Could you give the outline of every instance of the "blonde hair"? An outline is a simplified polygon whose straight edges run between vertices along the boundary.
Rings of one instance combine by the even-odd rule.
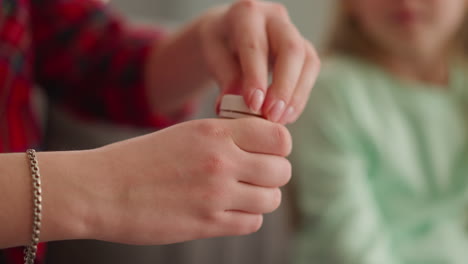
[[[355,19],[350,12],[348,7],[346,7],[346,1],[341,0],[339,3],[334,25],[330,34],[328,40],[325,44],[325,56],[340,54],[343,55],[349,55],[363,57],[369,57],[369,51],[375,51],[378,49],[378,45],[374,43],[372,39],[362,30]],[[456,40],[457,54],[461,53],[465,60],[468,60],[468,7],[462,24]]]

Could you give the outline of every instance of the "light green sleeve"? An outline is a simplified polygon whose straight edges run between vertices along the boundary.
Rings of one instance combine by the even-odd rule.
[[[379,212],[369,181],[369,171],[372,164],[372,156],[366,149],[366,134],[359,128],[351,114],[357,112],[352,102],[361,101],[353,96],[353,86],[360,83],[346,77],[346,73],[325,70],[314,89],[308,106],[301,118],[292,128],[294,147],[292,158],[293,166],[293,177],[298,189],[299,203],[302,215],[302,228],[299,234],[296,263],[305,264],[320,264],[324,263],[337,264],[399,264],[398,257],[394,256],[387,232],[385,222]]]

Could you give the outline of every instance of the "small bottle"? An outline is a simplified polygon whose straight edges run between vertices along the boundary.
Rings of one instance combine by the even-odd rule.
[[[218,116],[222,118],[226,118],[233,119],[248,117],[256,117],[263,118],[261,111],[254,112],[247,106],[245,102],[243,96],[238,95],[227,94],[223,96],[220,106]]]

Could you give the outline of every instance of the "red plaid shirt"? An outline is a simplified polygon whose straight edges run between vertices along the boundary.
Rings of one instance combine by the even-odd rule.
[[[36,84],[42,87],[50,100],[61,105],[82,117],[104,119],[129,124],[144,126],[161,127],[169,125],[169,121],[162,117],[151,114],[148,103],[145,99],[143,69],[147,55],[151,48],[162,35],[157,32],[138,32],[125,27],[120,18],[108,10],[100,2],[93,0],[0,0],[0,152],[21,152],[32,147],[39,147],[41,140],[40,129],[31,105],[31,91]],[[2,253],[9,263],[23,263],[23,258],[20,250],[7,250]]]

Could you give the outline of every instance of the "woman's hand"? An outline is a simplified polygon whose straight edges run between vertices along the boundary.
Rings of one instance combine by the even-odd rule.
[[[319,70],[320,61],[313,47],[299,32],[290,20],[287,10],[281,4],[268,2],[251,0],[241,0],[228,7],[215,8],[203,16],[200,23],[201,31],[202,50],[209,70],[213,75],[223,92],[237,91],[242,93],[248,106],[255,111],[262,109],[264,115],[271,121],[285,123],[295,122],[304,108]],[[270,69],[273,73],[272,84],[268,86],[268,77]]]
[[[39,152],[38,156],[42,185],[42,210],[41,241],[80,239],[92,239],[133,244],[166,244],[211,237],[249,234],[259,229],[262,223],[262,214],[271,212],[279,206],[281,199],[280,187],[287,183],[291,176],[291,165],[285,157],[291,152],[291,136],[284,126],[257,118],[244,118],[236,120],[210,119],[186,122],[157,132],[92,150],[59,152]],[[0,190],[5,199],[0,199],[0,221],[0,248],[27,244],[30,238],[32,204],[30,173],[24,153],[0,154]]]
[[[264,1],[240,0],[231,5],[211,9],[182,30],[170,37],[162,44],[157,44],[147,67],[149,93],[155,110],[161,112],[175,111],[188,100],[192,99],[211,80],[215,80],[223,93],[239,93],[243,95],[248,106],[253,110],[261,110],[266,119],[284,124],[294,122],[303,111],[320,68],[320,61],[313,47],[298,31],[291,21],[285,8],[280,4]],[[272,72],[272,84],[268,82],[269,72]]]
[[[217,236],[242,235],[257,231],[262,223],[262,214],[271,212],[279,206],[281,199],[280,187],[289,181],[291,174],[290,162],[285,158],[291,151],[291,139],[286,127],[257,118],[246,118],[237,120],[202,120],[183,123],[155,133],[110,145],[97,150],[93,155],[98,162],[105,165],[99,175],[95,175],[94,184],[88,184],[86,188],[92,188],[85,193],[94,194],[90,198],[93,208],[93,238],[109,241],[136,244],[164,244]]]

